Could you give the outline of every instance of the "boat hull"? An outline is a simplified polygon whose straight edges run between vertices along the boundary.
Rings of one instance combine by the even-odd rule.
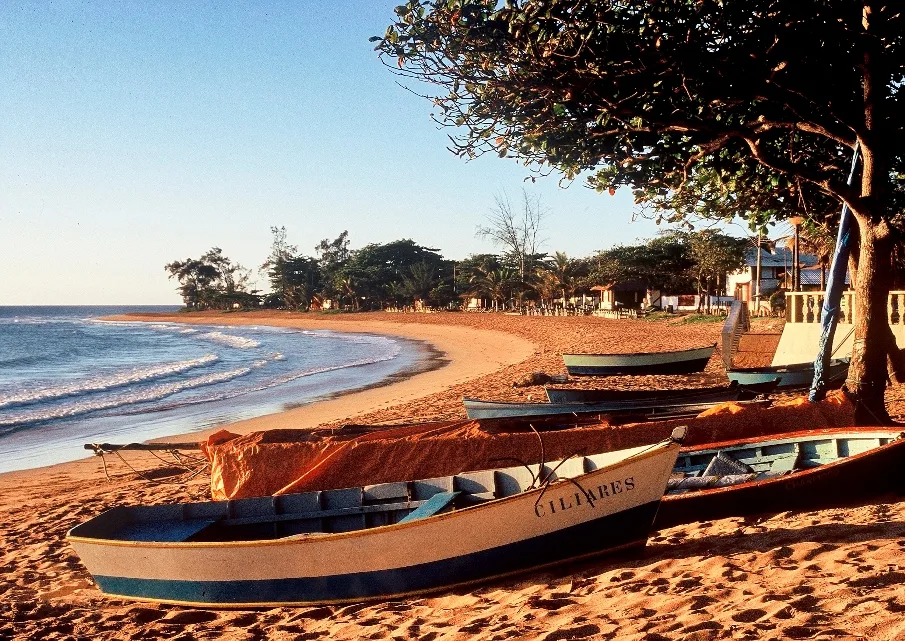
[[[644,545],[659,502],[655,501],[613,515],[532,539],[458,557],[411,566],[329,576],[239,580],[144,579],[135,577],[95,576],[95,580],[102,591],[111,595],[189,605],[230,605],[237,607],[251,605],[332,603],[404,596],[479,582],[571,559],[593,556]],[[534,559],[530,565],[525,565],[525,559]]]
[[[71,530],[69,540],[103,592],[123,597],[188,605],[238,607],[270,605],[329,603],[393,597],[453,587],[563,561],[644,544],[678,451],[677,443],[655,445],[621,462],[576,477],[573,482],[556,483],[478,505],[414,521],[350,532],[309,535],[257,541],[198,542],[150,542],[85,536],[92,532],[91,521]]]
[[[628,390],[545,388],[549,403],[602,403],[606,402],[621,403],[633,402],[642,404],[656,401],[666,404],[674,404],[696,402],[722,402],[739,400],[742,390],[736,386],[725,386],[721,387],[677,390]]]
[[[576,376],[642,375],[659,374],[685,374],[703,371],[715,350],[715,346],[705,347],[678,351],[628,354],[563,354],[563,358],[568,374]]]
[[[469,419],[485,420],[490,419],[523,418],[546,416],[586,415],[605,414],[616,417],[655,417],[674,418],[696,415],[726,401],[710,401],[696,402],[678,401],[671,403],[656,400],[650,401],[605,402],[597,403],[519,403],[488,401],[466,398],[463,402]]]
[[[778,388],[809,388],[813,381],[814,373],[813,364],[805,363],[790,365],[758,368],[736,369],[727,370],[727,377],[741,386],[762,384],[776,381]],[[827,370],[826,379],[830,387],[839,387],[847,374],[849,365],[848,361],[833,360]]]
[[[777,477],[730,486],[708,489],[663,497],[653,528],[660,529],[691,522],[791,510],[815,510],[867,501],[893,492],[900,493],[905,489],[905,441],[896,430],[859,428],[855,430],[841,431],[837,429],[813,430],[782,435],[787,439],[819,436],[824,443],[845,436],[878,437],[877,447],[808,469]],[[682,452],[729,448],[738,443],[756,443],[755,439],[742,441],[696,446]],[[888,442],[879,446],[881,438]]]

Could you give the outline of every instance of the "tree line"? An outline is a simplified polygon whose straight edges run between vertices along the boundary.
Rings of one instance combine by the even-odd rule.
[[[409,238],[350,250],[348,231],[317,244],[311,257],[289,242],[286,227],[272,227],[271,252],[258,270],[269,279],[269,292],[252,289],[252,271],[228,259],[217,246],[197,258],[173,261],[164,267],[175,280],[186,307],[195,310],[263,307],[299,311],[323,308],[328,300],[331,307],[357,312],[414,306],[457,309],[471,299],[482,299],[490,309],[521,309],[529,305],[550,308],[567,304],[575,296],[592,293],[591,287],[632,282],[669,294],[697,292],[704,297],[725,292],[725,275],[742,268],[748,241],[713,231],[670,231],[638,244],[617,246],[586,257],[570,257],[564,252],[538,253],[534,242],[523,233],[513,233],[497,243],[503,247],[500,253],[473,254],[458,262],[443,257],[438,249],[422,246]],[[491,218],[491,228],[499,228],[499,220]]]

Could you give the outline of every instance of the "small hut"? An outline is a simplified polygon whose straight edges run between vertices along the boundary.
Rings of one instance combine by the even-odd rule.
[[[599,308],[604,310],[627,309],[640,309],[647,295],[647,286],[641,281],[636,279],[622,282],[616,282],[605,285],[598,285],[591,287],[591,291],[599,293]]]

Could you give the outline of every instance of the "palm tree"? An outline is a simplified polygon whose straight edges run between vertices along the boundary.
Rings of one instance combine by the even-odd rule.
[[[414,264],[409,267],[409,274],[402,277],[399,289],[400,293],[405,297],[412,300],[413,304],[417,304],[419,300],[426,301],[430,296],[438,281],[436,277],[436,266],[430,264],[423,260],[422,262]]]
[[[518,282],[518,273],[512,269],[503,267],[489,270],[481,268],[477,269],[470,280],[472,295],[479,297],[487,296],[492,299],[494,311],[499,309],[498,303],[502,304],[507,299],[506,295],[514,283]]]
[[[552,307],[552,301],[559,289],[559,282],[554,273],[545,266],[536,269],[534,283],[534,289],[543,305],[549,300]]]
[[[339,279],[338,283],[340,287],[341,294],[349,297],[351,300],[353,311],[358,311],[358,300],[356,295],[357,291],[356,287],[357,285],[352,276],[347,274]]]
[[[584,275],[587,271],[587,266],[584,260],[569,258],[565,252],[555,252],[551,260],[548,264],[547,271],[551,274],[562,297],[564,308],[567,301],[574,293],[578,286],[580,277]]]

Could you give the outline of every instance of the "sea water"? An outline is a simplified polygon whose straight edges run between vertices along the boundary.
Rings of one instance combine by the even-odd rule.
[[[84,443],[101,442],[129,443],[206,429],[234,421],[285,410],[354,389],[376,385],[417,365],[425,353],[418,345],[383,336],[252,326],[189,325],[169,322],[114,322],[102,320],[103,316],[133,312],[177,311],[175,307],[0,307],[0,472],[43,466],[87,456]]]

